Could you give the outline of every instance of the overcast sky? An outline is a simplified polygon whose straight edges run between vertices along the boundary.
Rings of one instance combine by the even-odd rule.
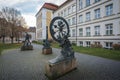
[[[24,17],[26,21],[28,26],[36,26],[36,20],[35,16],[38,11],[45,2],[48,2],[53,3],[59,5],[63,3],[63,2],[67,0],[0,0],[0,8],[4,7],[8,6],[6,7],[11,7],[16,9],[20,11],[21,12],[23,17]]]

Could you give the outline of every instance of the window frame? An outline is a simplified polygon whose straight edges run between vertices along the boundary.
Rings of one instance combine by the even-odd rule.
[[[72,25],[75,25],[76,23],[76,18],[74,17],[72,17]]]
[[[94,10],[95,15],[95,19],[99,19],[101,17],[100,12],[100,8]]]
[[[74,3],[72,6],[72,12],[75,12],[76,10],[76,5]]]
[[[79,23],[82,23],[83,21],[83,15],[79,15]]]
[[[83,36],[83,28],[79,28],[79,35],[80,37]],[[80,30],[81,30],[81,31],[80,32]]]
[[[86,27],[86,36],[89,37],[91,36],[91,31],[90,27]]]
[[[95,0],[94,2],[96,3],[102,0]]]
[[[106,35],[113,35],[113,24],[106,24]]]
[[[94,30],[95,36],[99,36],[100,34],[100,25],[96,26],[94,26]]]
[[[82,0],[79,0],[79,9],[82,9],[83,8],[83,4]]]
[[[113,14],[113,4],[108,4],[110,5],[105,6],[106,12],[106,16],[109,16]]]
[[[113,42],[105,42],[105,48],[111,49],[112,48]]]
[[[86,21],[90,21],[91,19],[91,14],[92,13],[88,12],[86,14]]]
[[[83,46],[83,41],[79,41],[79,45],[82,46]]]
[[[90,0],[86,0],[86,7],[90,6],[90,2],[92,2]]]
[[[76,35],[76,30],[74,29],[72,29],[72,37],[75,37]]]
[[[90,47],[91,46],[91,42],[90,41],[86,41],[86,47]]]

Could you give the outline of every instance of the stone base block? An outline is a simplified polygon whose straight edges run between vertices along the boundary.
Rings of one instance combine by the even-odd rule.
[[[29,46],[23,46],[21,47],[21,51],[29,50],[33,50],[33,46],[31,45],[27,45]]]
[[[52,48],[43,48],[42,51],[43,54],[52,54]]]
[[[71,58],[73,59],[67,59],[63,61],[58,62],[54,64],[50,64],[52,63],[48,62],[45,67],[45,73],[46,71],[45,75],[50,79],[55,79],[61,76],[62,76],[67,73],[77,68],[76,62],[76,58]]]

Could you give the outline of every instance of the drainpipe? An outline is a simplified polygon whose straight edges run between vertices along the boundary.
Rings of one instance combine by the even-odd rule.
[[[76,1],[76,46],[77,44],[77,0]]]

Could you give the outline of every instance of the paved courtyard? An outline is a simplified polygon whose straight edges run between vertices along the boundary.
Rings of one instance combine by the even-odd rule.
[[[53,54],[49,55],[44,55],[40,52],[42,52],[42,46],[33,44],[35,50],[31,51],[20,51],[20,49],[14,49],[3,51],[2,55],[0,57],[0,80],[48,80],[48,78],[44,75],[45,71],[45,63],[49,60],[55,58],[56,56],[60,54],[60,49],[53,48]],[[116,61],[102,58],[94,56],[87,55],[78,53],[75,53],[75,55],[77,59],[77,69],[58,79],[56,80],[120,80],[120,61]]]

